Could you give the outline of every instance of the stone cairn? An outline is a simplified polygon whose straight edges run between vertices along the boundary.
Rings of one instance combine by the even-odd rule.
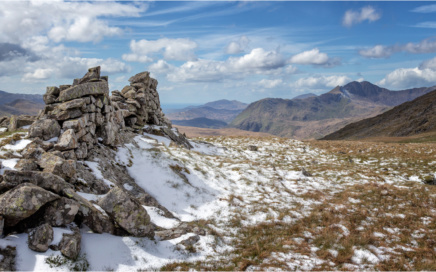
[[[190,148],[189,142],[182,136],[172,130],[170,122],[162,112],[157,91],[157,80],[150,77],[148,72],[139,73],[129,79],[130,85],[123,88],[121,92],[115,91],[109,97],[108,77],[100,76],[100,66],[89,69],[83,78],[74,80],[73,85],[62,85],[58,87],[47,87],[47,91],[43,98],[46,104],[29,129],[29,137],[34,140],[24,149],[14,170],[6,170],[0,177],[0,236],[16,232],[29,232],[29,249],[43,252],[47,250],[53,238],[53,227],[78,225],[85,224],[93,231],[99,233],[105,232],[120,235],[145,236],[154,237],[154,230],[147,213],[136,199],[128,194],[120,187],[108,188],[105,196],[97,203],[104,211],[99,210],[90,202],[75,192],[81,188],[77,186],[78,160],[86,159],[98,145],[114,147],[121,143],[123,130],[133,132],[143,129],[144,125],[155,125],[159,127],[149,126],[153,131],[170,138],[177,144]],[[66,258],[76,259],[80,251],[81,236],[79,230],[72,226],[73,233],[64,235],[59,245],[50,247],[54,250],[60,250]],[[0,254],[7,256],[4,250],[0,248]],[[4,268],[0,260],[0,271]]]

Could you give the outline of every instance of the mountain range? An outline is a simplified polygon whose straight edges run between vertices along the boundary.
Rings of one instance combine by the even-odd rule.
[[[339,130],[322,138],[322,140],[352,140],[373,137],[398,137],[411,136],[423,133],[432,132],[436,131],[436,89],[409,102],[406,102],[392,109],[374,117],[362,120],[358,122],[350,124]]]
[[[231,122],[229,126],[241,129],[259,132],[265,132],[284,137],[290,137],[300,139],[321,138],[326,135],[334,132],[348,124],[383,113],[395,106],[414,99],[431,91],[435,88],[424,87],[398,91],[392,91],[378,86],[366,81],[360,82],[355,81],[343,86],[338,86],[327,93],[317,96],[309,96],[305,98],[284,99],[276,98],[268,98],[252,103]]]
[[[35,115],[45,106],[42,95],[32,94],[17,94],[0,91],[0,116],[9,115],[22,115],[20,114],[29,115]]]
[[[190,126],[199,127],[204,127],[213,128],[205,125],[210,124],[215,127],[219,123],[217,122],[221,122],[219,126],[222,127],[223,123],[229,123],[240,113],[249,105],[235,100],[231,100],[233,101],[223,99],[224,100],[220,100],[211,102],[198,106],[192,106],[182,109],[166,114],[169,119],[176,124],[182,125],[183,123]],[[189,121],[188,123],[184,122],[178,122],[183,120],[184,121]]]

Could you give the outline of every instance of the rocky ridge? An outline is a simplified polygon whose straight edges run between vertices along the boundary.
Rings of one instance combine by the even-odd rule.
[[[139,73],[129,79],[130,85],[126,86],[120,91],[113,91],[109,97],[108,77],[100,76],[100,66],[89,69],[83,78],[75,79],[72,85],[48,87],[44,99],[46,105],[36,118],[32,117],[14,116],[0,120],[1,125],[11,132],[24,125],[30,125],[28,136],[29,143],[18,155],[15,170],[3,170],[0,176],[0,236],[24,232],[29,233],[28,247],[35,251],[46,252],[53,239],[53,227],[67,227],[72,230],[72,234],[65,233],[60,243],[52,248],[61,251],[62,255],[73,260],[77,258],[80,252],[81,238],[79,228],[85,225],[95,233],[106,233],[139,237],[154,237],[155,225],[151,223],[149,215],[141,205],[155,206],[166,212],[167,217],[173,216],[151,196],[137,185],[123,166],[113,164],[111,150],[128,142],[136,135],[142,131],[167,137],[177,144],[188,149],[192,147],[187,139],[171,127],[171,123],[162,112],[157,91],[157,80],[150,77],[148,72]],[[83,160],[92,158],[101,161],[113,179],[109,181],[98,179],[92,174],[91,167]],[[78,193],[107,194],[97,203],[85,198]],[[5,266],[5,270],[14,270],[12,261],[10,266]],[[122,185],[130,184],[131,189],[127,190]],[[14,251],[10,250],[10,256],[14,256]]]

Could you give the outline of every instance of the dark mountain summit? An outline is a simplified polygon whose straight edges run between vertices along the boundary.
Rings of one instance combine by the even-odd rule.
[[[286,99],[268,98],[257,101],[251,104],[231,122],[231,126],[241,129],[259,132],[265,132],[280,136],[297,138],[301,139],[316,138],[320,138],[341,128],[346,125],[384,112],[392,107],[413,99],[431,91],[433,88],[418,88],[400,91],[391,91],[387,89],[379,87],[369,82],[352,82],[344,86],[338,86],[329,92],[318,96],[310,97],[303,99],[294,99],[290,100]]]

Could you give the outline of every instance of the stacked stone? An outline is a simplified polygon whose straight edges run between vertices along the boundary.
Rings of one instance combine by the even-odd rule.
[[[165,116],[160,106],[160,102],[158,93],[156,89],[158,82],[156,79],[150,77],[149,72],[143,72],[138,74],[137,74],[129,79],[130,85],[126,86],[121,91],[113,91],[110,98],[115,107],[121,111],[125,121],[126,126],[132,127],[137,126],[143,126],[147,124],[171,127],[171,123]]]
[[[47,104],[38,117],[38,119],[32,126],[29,133],[31,137],[39,137],[46,141],[48,137],[56,136],[55,134],[43,135],[44,129],[40,128],[49,123],[55,127],[59,126],[61,128],[59,140],[54,148],[62,153],[64,157],[71,159],[85,159],[88,153],[98,141],[99,137],[104,144],[114,146],[117,144],[118,130],[124,128],[124,119],[121,112],[116,112],[109,98],[109,90],[107,77],[100,77],[100,67],[95,67],[89,69],[83,78],[74,80],[73,85],[62,85],[58,87],[47,87],[47,91],[43,98],[46,104]]]

